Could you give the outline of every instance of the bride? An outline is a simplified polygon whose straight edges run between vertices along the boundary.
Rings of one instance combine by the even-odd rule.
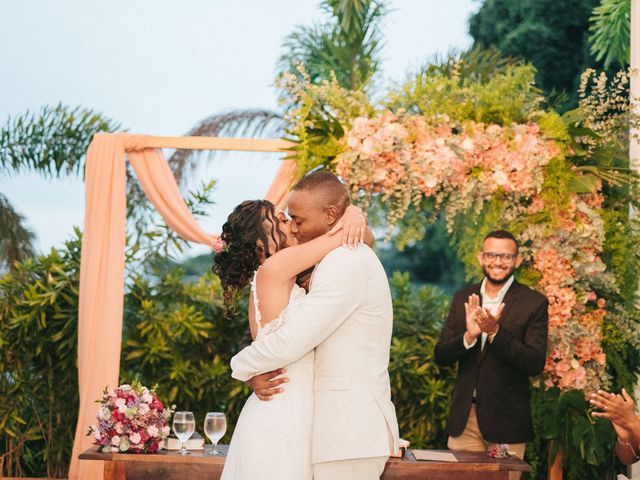
[[[253,339],[274,332],[287,321],[287,308],[302,298],[307,292],[296,284],[297,275],[319,263],[327,254],[344,243],[363,240],[366,231],[368,240],[373,237],[366,230],[366,219],[358,207],[348,206],[343,216],[329,233],[299,245],[290,228],[290,221],[282,211],[267,200],[244,201],[235,208],[223,226],[221,237],[225,246],[214,258],[213,272],[220,277],[225,299],[229,302],[234,294],[251,283],[251,300],[249,304],[249,322]],[[289,380],[285,394],[273,396],[270,401],[261,401],[254,393],[247,400],[236,425],[221,480],[312,480],[311,445],[313,408],[314,352],[310,351],[285,369]],[[342,228],[343,235],[336,234]]]

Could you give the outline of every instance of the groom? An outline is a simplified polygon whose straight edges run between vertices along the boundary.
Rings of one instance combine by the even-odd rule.
[[[293,363],[315,347],[315,403],[313,423],[312,455],[314,480],[378,479],[382,473],[389,455],[398,450],[398,428],[394,406],[391,401],[388,367],[392,324],[392,304],[387,278],[380,261],[369,247],[361,245],[354,251],[342,247],[330,252],[316,267],[311,279],[309,292],[300,303],[289,309],[289,320],[278,330],[256,341],[236,355],[231,362],[234,378],[248,382],[262,399],[279,392],[276,382],[267,381],[277,372],[259,375]],[[288,200],[288,210],[293,222],[292,231],[300,242],[308,241],[329,231],[342,215],[349,201],[346,189],[332,173],[322,171],[307,175],[294,186]]]

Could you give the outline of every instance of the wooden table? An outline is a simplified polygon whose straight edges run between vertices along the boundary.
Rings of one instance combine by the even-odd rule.
[[[198,478],[204,480],[219,480],[222,471],[225,457],[205,455],[203,451],[191,451],[190,455],[181,455],[175,451],[161,451],[155,454],[112,454],[98,453],[94,447],[80,454],[79,460],[104,460],[104,480],[145,480],[151,478],[160,478],[164,480],[172,480]],[[464,452],[452,452],[460,462],[458,463],[416,461],[410,449],[403,458],[390,458],[382,476],[382,480],[507,480],[510,471],[528,472],[532,469],[524,462],[515,458],[497,460],[489,458],[486,453]],[[228,446],[220,445],[217,449],[226,453]]]

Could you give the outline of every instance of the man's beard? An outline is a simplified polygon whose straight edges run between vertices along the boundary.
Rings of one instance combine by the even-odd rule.
[[[507,268],[505,275],[500,279],[494,278],[487,267],[483,265],[482,267],[483,273],[488,280],[495,285],[500,286],[504,285],[508,280],[513,273],[514,268]]]

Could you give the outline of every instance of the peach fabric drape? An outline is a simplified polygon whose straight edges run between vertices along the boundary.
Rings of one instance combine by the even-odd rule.
[[[118,382],[124,295],[125,234],[126,212],[126,153],[147,196],[168,224],[184,239],[212,246],[217,236],[207,234],[199,226],[183,200],[174,177],[159,148],[223,149],[228,150],[283,151],[290,147],[290,143],[278,140],[233,139],[194,137],[169,138],[124,134],[96,134],[89,148],[86,161],[86,195],[85,218],[81,257],[78,332],[78,370],[80,405],[69,475],[69,480],[102,479],[103,462],[88,461],[78,462],[78,455],[91,446],[93,438],[86,436],[88,426],[96,422],[96,400],[100,398],[105,386],[116,387]],[[295,161],[284,160],[266,198],[278,204],[284,203],[287,192],[295,175]]]

